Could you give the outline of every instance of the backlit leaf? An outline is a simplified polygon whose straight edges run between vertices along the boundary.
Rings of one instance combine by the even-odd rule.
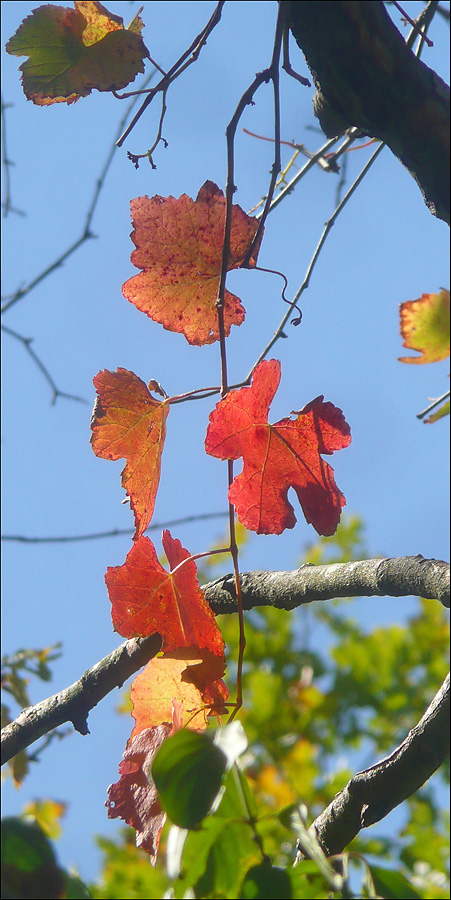
[[[162,805],[172,822],[182,828],[192,828],[199,824],[210,810],[220,788],[227,765],[227,757],[219,747],[206,735],[183,729],[175,734],[161,746],[152,765],[152,777],[158,790]]]
[[[149,853],[152,864],[156,862],[161,833],[166,817],[159,802],[157,789],[148,776],[156,752],[172,731],[171,724],[164,723],[156,727],[146,729],[131,738],[128,743],[119,766],[120,780],[108,788],[108,799],[106,803],[109,818],[120,818],[136,830],[136,845]]]
[[[401,328],[401,333],[404,339],[403,346],[419,352],[420,356],[410,356],[398,358],[404,363],[421,364],[443,360],[450,355],[450,294],[448,290],[443,290],[436,294],[422,294],[421,298],[411,301],[407,301],[400,306]]]
[[[134,515],[136,528],[134,539],[139,538],[147,527],[152,517],[161,469],[161,457],[166,431],[166,420],[169,410],[168,404],[153,397],[142,380],[126,369],[118,368],[116,372],[105,370],[97,374],[93,381],[98,394],[91,421],[92,436],[91,443],[96,455],[105,459],[117,460],[124,457],[128,460],[122,472],[122,485],[128,494]]]
[[[211,343],[219,339],[218,322],[216,307],[223,246],[226,203],[223,193],[213,182],[207,181],[200,190],[195,201],[185,195],[178,198],[156,196],[152,198],[145,196],[131,201],[131,208],[134,230],[131,236],[136,247],[131,256],[132,263],[143,271],[129,279],[123,286],[123,295],[139,309],[169,330],[184,334],[190,344],[202,345]],[[235,204],[233,208],[228,271],[241,266],[255,236],[259,224],[257,219],[249,216]],[[232,324],[240,326],[245,316],[245,311],[238,297],[226,291],[224,313],[225,334],[229,335]],[[255,266],[259,247],[255,247],[249,267]]]
[[[201,730],[206,727],[208,710],[204,696],[206,688],[217,691],[218,695],[222,694],[222,701],[227,699],[228,691],[221,679],[224,673],[225,665],[224,659],[205,650],[195,648],[183,648],[150,661],[142,672],[135,677],[131,690],[131,696],[135,725],[132,736],[147,728],[164,722],[171,723],[173,716],[173,702],[178,702],[180,711],[179,727],[189,726],[192,730]]]
[[[217,405],[211,414],[205,444],[207,453],[221,459],[236,459],[243,457],[243,472],[234,479],[229,491],[229,500],[235,507],[239,519],[248,529],[265,534],[279,534],[286,528],[292,528],[296,521],[293,508],[286,498],[290,486],[295,490],[307,521],[323,536],[335,533],[345,499],[335,484],[332,468],[320,456],[348,446],[351,440],[350,429],[340,409],[318,397],[299,412],[296,419],[285,418],[271,426],[268,422],[269,407],[280,382],[280,364],[277,360],[261,361],[255,369],[251,386],[229,392]]]
[[[162,634],[164,651],[193,646],[206,649],[221,657],[224,652],[224,642],[211,609],[207,603],[197,581],[195,561],[190,560],[174,572],[168,572],[161,566],[152,542],[146,537],[141,537],[133,546],[122,566],[108,568],[105,578],[112,607],[112,617],[115,630],[124,637],[148,636],[154,633]],[[173,538],[166,529],[161,540],[172,571],[191,555],[182,546],[179,540]]]
[[[108,12],[101,3],[84,0],[75,0],[75,9],[48,4],[37,8],[22,23],[6,45],[6,49],[10,54],[30,57],[19,67],[22,72],[22,83],[25,95],[37,105],[44,106],[59,102],[71,103],[90,94],[93,89],[108,91],[121,89],[134,80],[137,74],[144,72],[143,59],[149,56],[148,51],[140,35],[143,25],[139,17],[133,21],[131,30],[125,29],[121,18]]]

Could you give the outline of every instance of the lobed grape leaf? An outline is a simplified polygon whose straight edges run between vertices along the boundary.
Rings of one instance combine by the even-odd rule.
[[[166,401],[158,401],[152,396],[144,382],[128,369],[118,368],[116,372],[104,371],[98,373],[93,380],[98,395],[91,420],[92,437],[91,442],[95,454],[101,458],[116,460],[124,457],[128,460],[121,474],[122,484],[130,499],[130,505],[134,515],[136,529],[134,538],[138,539],[146,529],[152,517],[161,472],[161,458],[166,432],[166,419],[170,408]]]
[[[419,352],[421,356],[406,356],[398,359],[404,363],[421,364],[443,360],[450,355],[450,291],[443,289],[437,294],[423,294],[419,299],[405,302],[400,305],[401,333],[404,339],[403,346]]]
[[[337,528],[345,499],[335,484],[332,468],[321,458],[321,454],[330,454],[334,451],[348,446],[351,440],[350,429],[340,409],[318,397],[302,409],[295,420],[286,417],[273,425],[268,424],[269,408],[280,381],[280,363],[276,359],[262,362],[255,368],[251,386],[229,392],[216,406],[210,416],[205,445],[207,453],[221,459],[236,459],[243,457],[243,471],[234,480],[229,490],[229,500],[235,507],[239,520],[247,528],[261,534],[280,534],[284,529],[294,527],[296,520],[293,508],[286,498],[290,486],[295,490],[307,521],[322,535],[332,535]]]
[[[195,202],[185,194],[178,198],[156,196],[152,198],[145,196],[131,201],[132,220],[134,229],[131,236],[136,247],[131,256],[132,263],[143,271],[129,279],[122,287],[124,296],[140,310],[168,330],[184,334],[190,344],[203,346],[219,339],[218,320],[216,307],[223,248],[226,202],[222,191],[212,181],[206,181],[199,191]],[[228,270],[241,267],[258,229],[258,219],[247,215],[237,204],[233,207]],[[232,324],[239,325],[244,321],[245,311],[238,297],[226,290],[224,313],[225,334],[229,335]],[[259,247],[256,246],[248,267],[256,266]]]
[[[99,2],[89,2],[85,0],[75,0],[74,9],[49,4],[36,8],[22,23],[6,45],[7,53],[19,56],[28,56],[28,60],[21,65],[23,90],[27,98],[37,105],[46,106],[60,102],[73,103],[81,97],[89,95],[93,89],[108,91],[121,89],[134,80],[137,74],[144,72],[143,59],[150,56],[140,34],[143,24],[139,16],[135,17],[129,28],[125,29],[121,18],[111,13]]]
[[[205,599],[197,580],[197,571],[195,561],[189,559],[190,554],[182,546],[179,540],[172,538],[170,531],[164,530],[162,542],[171,569],[168,573],[160,564],[153,544],[148,537],[141,537],[134,544],[122,566],[108,567],[105,578],[111,603],[114,629],[124,637],[145,637],[157,632],[163,637],[163,651],[171,651],[183,647],[195,647],[208,649],[214,654],[222,657],[224,653],[224,642],[213,613]],[[184,560],[189,560],[174,572],[171,572]]]

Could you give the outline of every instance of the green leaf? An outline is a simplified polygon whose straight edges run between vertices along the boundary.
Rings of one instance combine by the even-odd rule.
[[[156,754],[152,769],[152,776],[158,791],[161,804],[172,822],[181,828],[194,829],[210,811],[220,789],[227,765],[227,757],[220,748],[216,746],[208,736],[183,729],[164,742]]]
[[[63,871],[58,867],[54,851],[50,843],[39,826],[15,817],[2,819],[2,900],[49,900],[61,897],[64,891],[65,879]]]
[[[247,873],[243,882],[239,896],[248,900],[259,900],[259,898],[265,900],[289,900],[293,897],[291,881],[286,871],[280,868],[272,866],[270,862],[264,862],[259,865],[253,866]]]
[[[397,898],[403,898],[403,900],[421,900],[421,896],[400,872],[369,865],[369,868],[377,893],[386,900],[397,900]]]

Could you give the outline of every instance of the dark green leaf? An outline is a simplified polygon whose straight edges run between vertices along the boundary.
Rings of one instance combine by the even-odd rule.
[[[207,735],[196,733],[185,729],[178,732],[166,741],[157,752],[152,768],[152,776],[159,794],[161,805],[173,823],[182,828],[195,828],[209,812],[221,786],[222,779],[226,770],[227,760],[225,755],[212,741]]]

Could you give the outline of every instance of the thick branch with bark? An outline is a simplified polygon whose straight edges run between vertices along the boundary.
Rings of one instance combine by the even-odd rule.
[[[297,1],[284,3],[287,24],[304,54],[317,90],[313,101],[314,111],[326,135],[331,138],[351,126],[386,143],[418,183],[428,207],[433,214],[449,223],[450,219],[449,194],[449,88],[439,76],[415,56],[392,21],[383,3],[379,0],[324,2]]]
[[[311,827],[327,857],[341,853],[361,830],[379,821],[422,786],[448,757],[450,749],[450,678],[449,674],[418,724],[412,729],[402,743],[387,757],[365,770],[356,774],[342,791],[337,794],[332,802],[317,818]],[[302,858],[302,847],[296,861]]]
[[[276,608],[289,610],[310,602],[342,597],[375,596],[421,596],[427,599],[436,599],[449,609],[450,601],[449,566],[445,561],[427,559],[418,555],[411,557],[375,559],[317,566],[305,565],[291,572],[253,572],[241,574],[240,579],[243,608],[248,610],[260,606],[272,606]],[[231,613],[236,611],[236,600],[234,575],[225,575],[208,584],[204,587],[206,597],[215,614]]]
[[[414,557],[365,560],[340,564],[304,565],[292,572],[253,572],[240,574],[243,608],[248,610],[260,606],[271,606],[288,610],[313,601],[355,596],[402,596],[415,595],[438,600],[445,606],[449,606],[449,564],[439,560],[428,560],[419,555]],[[90,710],[113,689],[120,686],[148,662],[161,648],[161,640],[158,634],[145,639],[133,639],[126,642],[90,669],[73,685],[33,707],[25,709],[16,720],[2,729],[2,764],[53,729],[68,721],[82,734],[88,734],[87,717]],[[235,580],[233,575],[226,575],[204,586],[205,596],[215,614],[236,613]]]
[[[2,729],[1,746],[1,761],[2,765],[43,736],[66,722],[71,722],[76,730],[83,735],[89,734],[87,719],[90,710],[114,689],[122,686],[125,681],[150,661],[160,651],[162,642],[160,635],[156,634],[144,639],[132,639],[123,644],[110,654],[84,673],[82,677],[71,686],[34,706],[24,709],[17,719]]]

